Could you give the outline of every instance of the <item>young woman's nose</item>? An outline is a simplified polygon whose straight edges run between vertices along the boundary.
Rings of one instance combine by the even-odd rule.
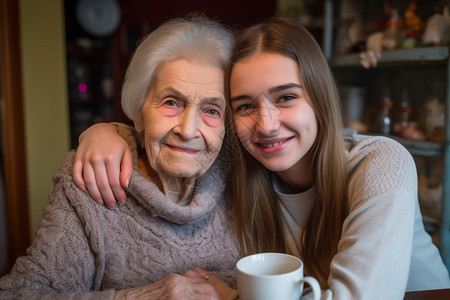
[[[188,107],[178,116],[178,124],[174,127],[173,132],[179,135],[184,139],[187,140],[195,138],[199,136],[198,128],[201,121],[200,117],[196,109]]]
[[[258,134],[267,135],[273,135],[277,133],[280,127],[279,116],[279,111],[276,107],[270,106],[259,107],[258,110],[256,125],[256,129],[258,132]]]

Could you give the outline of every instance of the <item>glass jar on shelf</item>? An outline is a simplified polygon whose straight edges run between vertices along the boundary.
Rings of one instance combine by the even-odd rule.
[[[442,82],[432,82],[431,85],[430,94],[425,104],[425,132],[428,140],[434,142],[444,142],[445,136],[444,132],[445,124],[445,112],[446,108],[443,99],[443,87]]]
[[[365,105],[365,97],[366,93],[364,88],[360,86],[352,85],[353,86],[348,86],[343,89],[344,96],[343,101],[344,125],[348,128],[354,129],[359,133],[367,132],[367,127],[363,121],[363,117]]]

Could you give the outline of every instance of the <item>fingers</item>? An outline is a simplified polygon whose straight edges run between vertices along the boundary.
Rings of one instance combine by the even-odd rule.
[[[105,203],[107,207],[112,208],[116,207],[116,200],[121,204],[125,203],[126,199],[126,194],[123,188],[128,186],[132,171],[132,154],[127,144],[120,136],[113,125],[100,123],[94,125],[83,132],[79,138],[79,145],[75,157],[73,169],[72,173],[75,184],[82,190],[87,190],[95,201],[100,204]]]
[[[172,286],[171,291],[177,291],[181,287],[182,287],[180,291],[184,293],[189,290],[191,295],[196,295],[196,299],[216,299],[221,300],[222,298],[215,288],[203,277],[199,273],[189,270],[182,275],[171,275],[173,280],[177,280],[171,283],[177,283]],[[177,293],[174,293],[173,296],[176,296]],[[180,283],[184,281],[184,282],[181,286]],[[179,299],[176,297],[174,297],[174,299]],[[184,280],[181,278],[185,278]]]
[[[126,194],[120,182],[120,157],[113,155],[104,157],[103,155],[91,154],[87,160],[83,165],[84,165],[83,171],[84,183],[91,196],[97,203],[101,204],[104,202],[108,208],[114,208],[116,205],[116,199],[120,204],[124,204],[126,200]]]
[[[129,148],[127,147],[124,154],[122,161],[120,171],[120,180],[122,187],[127,188],[130,180],[133,169],[132,154]]]
[[[89,193],[96,203],[101,204],[103,204],[103,199],[101,194],[97,187],[94,170],[92,168],[90,164],[86,164],[82,172],[86,188]]]
[[[194,272],[199,275],[203,278],[207,280],[213,277],[215,275],[211,273],[203,270],[199,268],[195,267],[197,268],[194,268]]]
[[[199,282],[205,282],[203,281],[208,280],[214,275],[206,272],[196,268],[194,271],[190,270],[186,271],[183,275],[184,276],[191,279],[192,281]],[[200,271],[197,271],[198,270]]]
[[[83,174],[83,165],[80,159],[79,159],[76,154],[73,167],[72,172],[73,179],[75,183],[81,190],[85,191],[86,189],[82,174]]]
[[[114,208],[116,205],[116,199],[112,189],[110,185],[110,180],[114,186],[114,182],[112,172],[108,176],[108,169],[105,163],[101,157],[93,155],[89,161],[84,163],[83,172],[84,182],[87,190],[96,203],[101,204],[105,203],[108,208]],[[118,178],[118,173],[115,177],[115,185],[120,187],[123,193],[122,199],[125,199],[125,194],[120,186]],[[114,168],[109,167],[110,170],[114,170]]]
[[[230,287],[224,282],[222,281],[213,274],[209,272],[203,270],[199,268],[195,268],[194,270],[196,274],[197,274],[202,278],[212,285],[218,293],[222,298],[223,299],[234,299],[236,298],[238,294],[237,290],[234,289]]]
[[[156,299],[171,300],[184,299],[207,300],[222,300],[222,297],[210,283],[200,276],[200,274],[193,271],[186,271],[183,275],[171,274],[159,281],[147,285],[119,291],[116,295],[116,299],[134,299],[138,300],[143,299]]]
[[[91,187],[97,196],[97,190],[100,194],[100,196],[103,200],[108,208],[114,208],[116,205],[116,200],[115,195],[113,191],[112,186],[119,187],[123,192],[122,199],[126,198],[125,197],[124,192],[120,186],[119,182],[118,165],[108,159],[104,160],[102,156],[96,155],[92,155],[90,161],[90,165],[93,168],[95,176],[95,186],[87,186],[89,191],[93,197],[95,199],[91,192]]]
[[[188,271],[187,276],[183,275],[171,274],[159,281],[151,284],[120,291],[115,295],[122,299],[156,299],[171,300],[184,299],[207,300],[220,300],[222,299],[213,286],[203,279],[193,271]]]
[[[126,200],[126,194],[124,189],[121,184],[120,175],[121,172],[120,161],[115,160],[114,157],[109,156],[105,161],[106,172],[108,181],[108,185],[99,189],[107,194],[103,196],[106,204],[107,202],[111,204],[117,200],[120,204],[124,204]]]

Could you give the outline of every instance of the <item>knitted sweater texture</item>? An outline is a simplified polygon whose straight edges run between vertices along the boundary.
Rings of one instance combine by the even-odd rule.
[[[115,291],[148,284],[161,280],[170,273],[182,274],[186,271],[198,267],[212,272],[230,285],[234,286],[234,266],[239,256],[235,234],[231,221],[229,204],[224,198],[224,171],[216,162],[206,174],[197,180],[192,200],[184,206],[173,203],[135,167],[127,192],[126,204],[110,209],[95,203],[87,192],[80,191],[73,182],[71,174],[74,155],[72,150],[54,175],[50,196],[32,246],[27,251],[27,255],[18,259],[9,274],[0,278],[0,299],[16,299],[22,296],[27,299],[113,299]],[[134,155],[135,166],[137,159],[135,139],[128,139]]]
[[[323,291],[321,300],[342,299],[374,300],[383,299],[392,300],[403,299],[405,291],[450,288],[449,274],[443,263],[436,246],[432,243],[430,235],[425,231],[418,201],[417,174],[413,158],[403,146],[394,140],[384,137],[358,135],[345,138],[348,159],[349,185],[348,189],[350,212],[343,224],[341,238],[338,245],[338,251],[331,263],[327,290]],[[314,193],[310,190],[301,194],[292,194],[284,193],[277,188],[282,204],[282,209],[286,224],[286,233],[291,241],[291,253],[299,255],[300,242],[297,238],[302,231],[312,208]]]

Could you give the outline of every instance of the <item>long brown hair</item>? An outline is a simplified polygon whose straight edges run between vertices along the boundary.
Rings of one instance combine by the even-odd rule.
[[[304,86],[309,97],[317,120],[318,132],[316,140],[307,156],[311,158],[312,173],[315,192],[314,206],[301,238],[302,243],[301,254],[307,271],[318,279],[322,288],[326,288],[332,258],[336,254],[339,241],[341,237],[343,222],[348,213],[347,194],[347,165],[343,139],[343,129],[339,99],[333,77],[320,47],[310,33],[303,27],[293,21],[281,18],[275,18],[243,30],[237,37],[232,53],[229,68],[227,72],[227,92],[229,92],[229,81],[231,72],[235,63],[259,51],[285,55],[298,63]],[[248,153],[236,137],[233,145],[235,163],[231,164],[230,190],[238,236],[243,255],[265,251],[288,252],[283,232],[283,221],[279,204],[279,199],[273,188],[270,171]],[[236,134],[234,126],[230,125],[232,130]]]

